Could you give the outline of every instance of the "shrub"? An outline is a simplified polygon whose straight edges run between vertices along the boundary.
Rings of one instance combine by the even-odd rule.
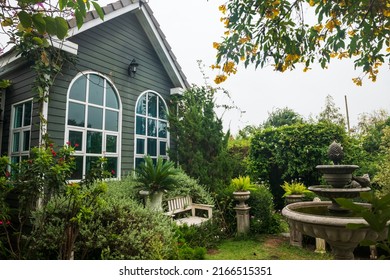
[[[101,210],[96,212],[93,223],[86,224],[80,231],[80,241],[77,245],[77,255],[83,259],[116,259],[139,260],[152,260],[173,259],[177,259],[177,242],[173,225],[169,217],[165,216],[161,213],[149,210],[133,200],[127,198],[113,199],[109,197]]]
[[[214,205],[214,200],[209,192],[207,188],[199,184],[198,180],[194,179],[187,175],[184,171],[180,170],[178,174],[174,176],[177,183],[176,188],[169,191],[166,195],[167,198],[172,198],[178,196],[184,196],[188,195],[191,196],[194,202],[199,203]]]
[[[281,224],[280,215],[276,214],[274,210],[274,206],[272,193],[269,190],[265,185],[258,185],[256,190],[251,191],[251,195],[248,201],[249,206],[251,207],[250,211],[251,217],[251,229],[250,227],[252,233],[267,233],[272,234],[281,232]]]

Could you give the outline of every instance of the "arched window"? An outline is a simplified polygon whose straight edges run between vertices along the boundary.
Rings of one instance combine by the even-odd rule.
[[[168,159],[167,151],[169,140],[167,113],[167,106],[163,98],[158,93],[150,91],[147,91],[140,95],[136,103],[135,126],[135,168],[142,162],[145,155],[149,155],[154,161],[159,156]]]
[[[68,91],[65,140],[75,148],[76,170],[71,179],[78,180],[82,178],[87,173],[98,158],[103,156],[107,158],[107,169],[116,177],[120,176],[120,140],[121,118],[121,104],[119,96],[116,89],[108,79],[97,73],[81,73],[72,82]]]

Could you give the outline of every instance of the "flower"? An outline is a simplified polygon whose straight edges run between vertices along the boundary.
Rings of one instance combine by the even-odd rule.
[[[220,45],[220,43],[214,42],[213,43],[213,48],[218,49],[219,49]]]
[[[215,79],[214,80],[215,83],[218,84],[222,83],[223,82],[227,79],[227,76],[225,75],[217,75]]]
[[[219,7],[219,11],[221,11],[224,15],[226,12],[226,5],[220,5]]]
[[[362,86],[362,82],[361,78],[357,77],[359,78],[353,78],[352,81],[358,86]]]

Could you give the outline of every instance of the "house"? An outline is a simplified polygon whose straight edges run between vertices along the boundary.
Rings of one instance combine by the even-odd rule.
[[[69,21],[69,35],[63,45],[62,50],[77,56],[77,63],[63,68],[50,89],[50,97],[43,110],[47,123],[47,133],[54,143],[61,146],[69,142],[75,147],[76,171],[71,179],[81,179],[93,161],[102,156],[107,158],[109,168],[118,177],[127,173],[143,160],[144,155],[148,154],[153,158],[160,156],[167,158],[167,150],[170,144],[167,117],[167,106],[171,95],[179,93],[189,85],[148,4],[141,0],[121,0],[103,7],[104,21],[100,19],[95,11],[88,12],[84,25],[79,31],[74,20]],[[12,85],[0,95],[2,111],[0,133],[1,138],[0,147],[2,155],[6,154],[10,156],[12,162],[18,162],[28,156],[30,148],[39,145],[41,135],[39,127],[40,119],[31,88],[34,78],[34,73],[25,60],[9,52],[0,57],[0,79],[8,79],[12,81]]]

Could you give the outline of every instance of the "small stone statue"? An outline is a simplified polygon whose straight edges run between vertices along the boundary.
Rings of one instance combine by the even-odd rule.
[[[343,152],[343,148],[340,143],[338,143],[335,141],[333,141],[328,150],[328,158],[332,160],[335,165],[340,164],[342,159],[343,159],[344,154]]]
[[[371,185],[370,178],[368,174],[364,174],[363,176],[353,176],[352,179],[351,185],[353,188],[358,187],[356,188],[363,187],[370,187]]]

